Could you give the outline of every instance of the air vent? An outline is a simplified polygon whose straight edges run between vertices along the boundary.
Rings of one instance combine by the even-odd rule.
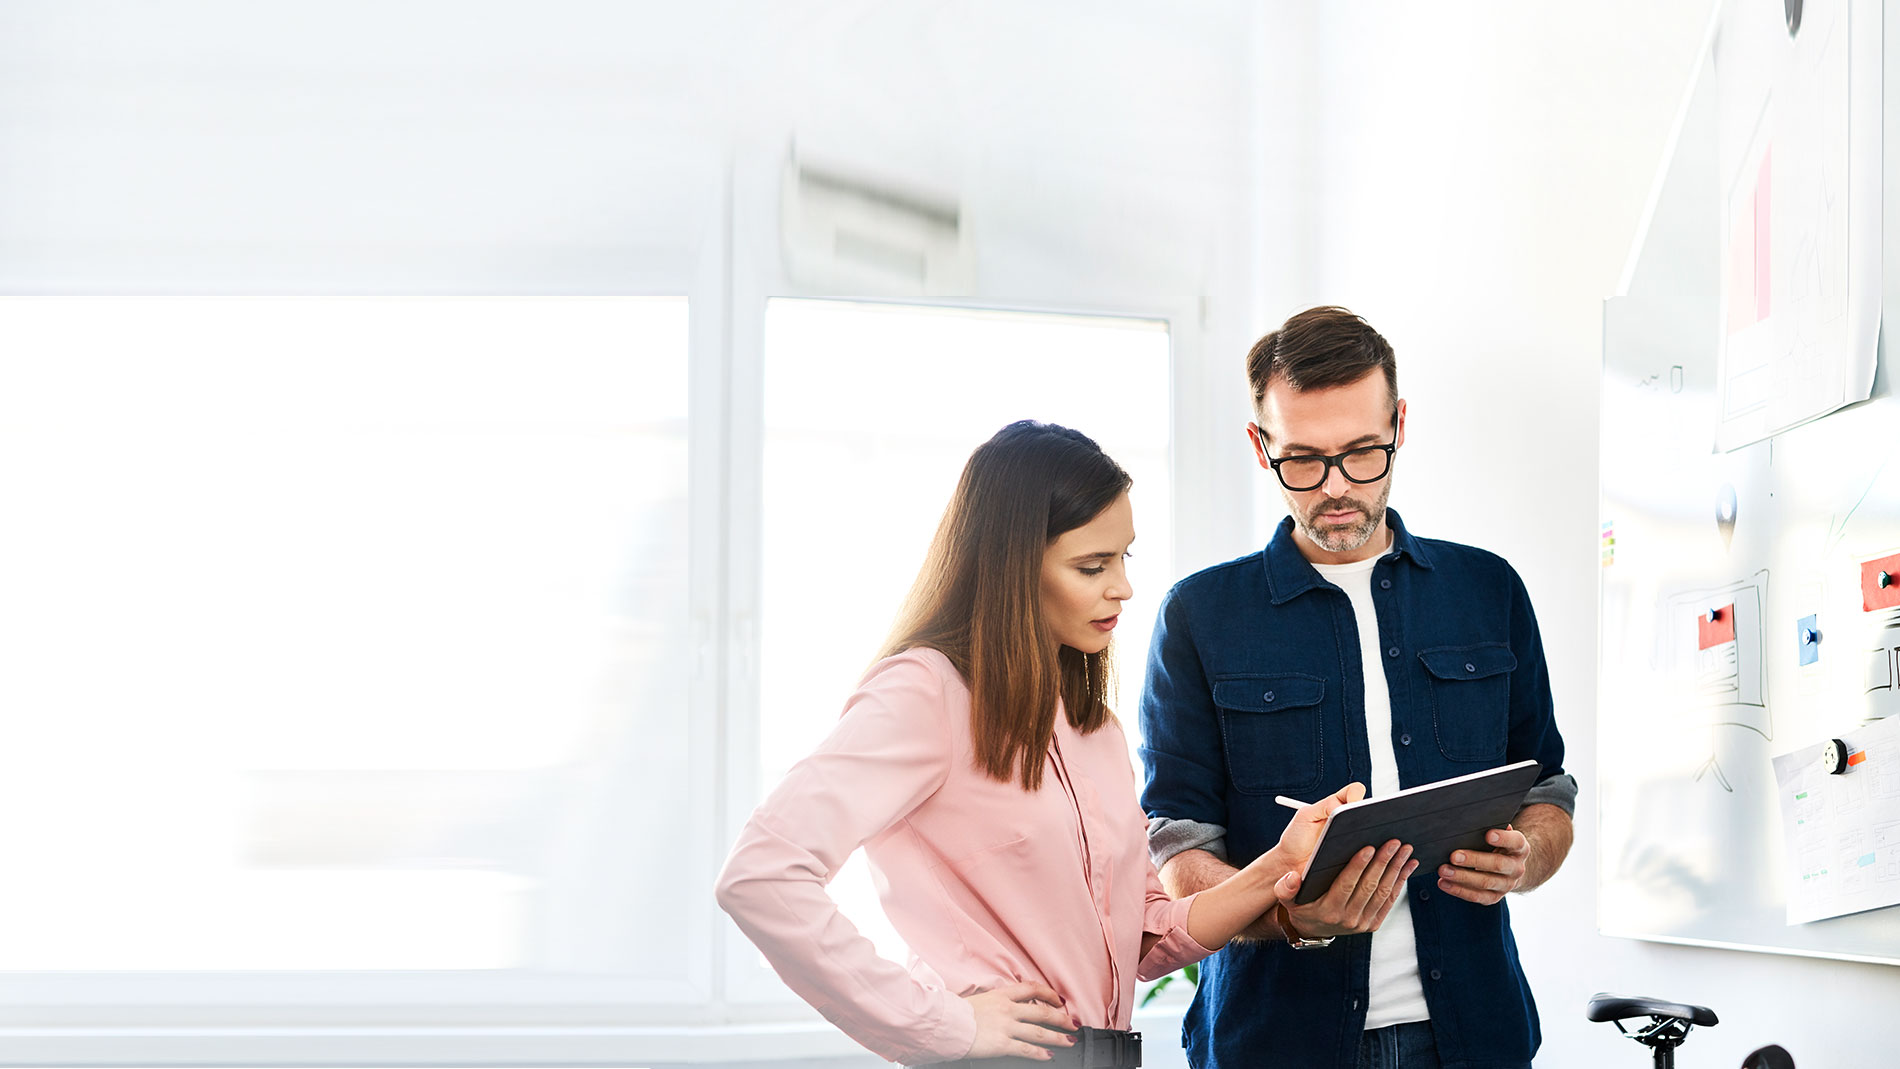
[[[963,294],[971,291],[974,273],[961,210],[954,197],[882,177],[874,178],[844,166],[814,161],[790,154],[782,179],[781,232],[787,274],[802,287],[813,292],[931,295]]]

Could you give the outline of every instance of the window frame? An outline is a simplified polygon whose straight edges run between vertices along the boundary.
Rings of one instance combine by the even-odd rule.
[[[0,997],[10,1008],[0,1026],[12,1062],[55,1065],[359,1063],[384,1065],[565,1063],[578,1065],[841,1057],[862,1052],[756,964],[756,951],[718,910],[709,892],[730,843],[759,799],[759,669],[764,453],[758,428],[764,413],[764,318],[768,298],[821,298],[785,277],[778,250],[771,167],[729,166],[693,249],[661,249],[619,295],[688,298],[688,559],[690,779],[704,789],[668,811],[668,819],[688,822],[691,846],[684,857],[653,858],[677,873],[679,913],[654,922],[688,926],[693,944],[707,949],[665,980],[443,973],[0,974]],[[1212,561],[1206,548],[1250,542],[1251,506],[1234,507],[1232,487],[1247,474],[1237,426],[1224,446],[1211,418],[1237,396],[1238,373],[1213,375],[1202,357],[1209,331],[1204,298],[1020,300],[982,293],[958,298],[866,293],[849,299],[942,308],[1162,321],[1169,336],[1171,517],[1176,534],[1169,573]],[[347,981],[357,998],[336,1001],[337,981]]]

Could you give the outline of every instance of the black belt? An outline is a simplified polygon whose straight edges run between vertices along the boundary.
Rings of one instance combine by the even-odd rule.
[[[1085,1026],[1073,1035],[1076,1041],[1072,1047],[1049,1049],[1053,1059],[1049,1061],[1010,1057],[969,1059],[931,1064],[938,1069],[996,1069],[1032,1065],[1052,1066],[1061,1069],[1138,1069],[1142,1065],[1141,1032],[1110,1029],[1098,1029]]]

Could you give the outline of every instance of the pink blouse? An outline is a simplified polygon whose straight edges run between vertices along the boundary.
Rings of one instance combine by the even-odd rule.
[[[814,753],[797,764],[750,818],[718,879],[717,898],[790,987],[854,1040],[888,1059],[910,1063],[962,1059],[975,1040],[974,1014],[961,997],[1015,982],[1042,981],[1058,992],[1080,1024],[1127,1029],[1136,978],[1153,979],[1212,953],[1187,934],[1191,898],[1170,900],[1151,864],[1126,739],[1116,722],[1084,737],[1059,714],[1041,788],[1033,793],[989,777],[973,763],[968,687],[945,656],[933,649],[913,649],[878,662],[848,701],[840,722]],[[824,887],[860,844],[865,847],[885,912],[915,954],[908,970],[880,957],[830,899]],[[1143,932],[1163,938],[1143,957]]]

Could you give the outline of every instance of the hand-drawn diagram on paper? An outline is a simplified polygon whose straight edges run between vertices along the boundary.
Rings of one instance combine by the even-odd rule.
[[[1723,324],[1716,447],[1727,451],[1869,397],[1875,368],[1881,291],[1880,208],[1880,9],[1878,0],[1809,0],[1792,28],[1778,4],[1732,0],[1724,9],[1714,49],[1720,96],[1719,152],[1725,220],[1722,230]]]
[[[1900,717],[1889,717],[1842,736],[1856,757],[1843,773],[1834,774],[1822,758],[1828,742],[1819,742],[1773,758],[1787,855],[1787,920],[1790,925],[1900,904]]]
[[[1766,669],[1764,655],[1764,613],[1769,575],[1765,568],[1746,579],[1719,586],[1676,592],[1665,599],[1658,635],[1664,646],[1662,659],[1663,677],[1677,688],[1675,707],[1689,715],[1706,716],[1710,727],[1737,726],[1773,739],[1772,723],[1766,700]],[[1697,780],[1710,773],[1725,790],[1732,789],[1715,756],[1716,748],[1712,740],[1709,758],[1696,771]]]

